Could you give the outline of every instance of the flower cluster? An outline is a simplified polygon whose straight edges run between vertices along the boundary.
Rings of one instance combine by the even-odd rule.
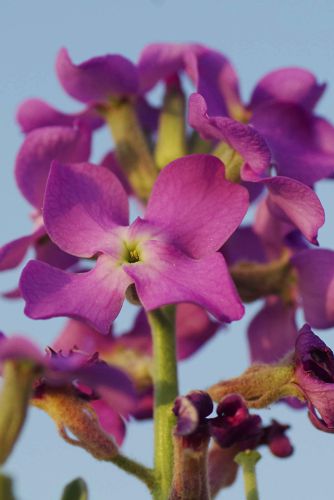
[[[334,362],[333,352],[310,330],[334,327],[334,251],[319,247],[318,232],[325,222],[324,210],[315,190],[319,180],[334,178],[334,127],[314,109],[326,88],[307,69],[287,68],[270,72],[257,83],[247,103],[241,99],[237,74],[224,54],[198,44],[154,44],[145,48],[136,64],[120,55],[108,54],[75,65],[66,49],[59,50],[56,63],[57,76],[66,93],[84,105],[79,113],[65,113],[38,99],[27,100],[18,108],[17,119],[24,136],[15,164],[15,178],[21,194],[33,208],[31,232],[0,247],[0,271],[24,265],[18,284],[2,294],[8,299],[24,299],[26,315],[33,319],[71,318],[45,354],[23,337],[0,338],[0,361],[5,383],[0,408],[8,401],[7,387],[20,387],[19,371],[28,366],[29,376],[21,392],[21,420],[11,435],[2,461],[8,456],[21,428],[28,402],[46,411],[55,421],[64,440],[87,449],[95,458],[108,460],[141,478],[158,498],[184,498],[193,473],[199,479],[192,486],[201,498],[209,498],[234,481],[238,465],[233,461],[237,454],[266,444],[277,457],[288,457],[293,449],[285,433],[289,426],[274,421],[264,427],[260,417],[249,413],[248,407],[261,408],[283,398],[296,397],[307,404],[311,421],[318,429],[334,432],[333,406]],[[217,383],[206,392],[197,390],[178,398],[176,361],[189,358],[221,329],[243,317],[246,303],[263,300],[262,308],[251,321],[247,331],[252,365],[241,377]],[[119,449],[131,419],[153,418],[156,426],[155,467],[153,471],[121,455]],[[95,131],[106,125],[112,133],[114,149],[102,154],[96,165],[90,160]],[[126,299],[138,309],[134,325],[127,333],[116,334],[114,324]],[[151,93],[159,84],[165,92],[161,104],[152,106]],[[302,308],[307,323],[298,333],[296,314]],[[135,203],[136,217],[129,217],[129,203]],[[26,255],[32,248],[35,258],[26,263]],[[218,403],[214,418],[212,396]],[[4,442],[0,420],[0,444]]]

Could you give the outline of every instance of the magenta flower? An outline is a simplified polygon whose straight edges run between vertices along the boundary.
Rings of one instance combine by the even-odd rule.
[[[69,320],[65,327],[52,346],[56,351],[60,350],[66,353],[70,351],[75,344],[81,351],[93,354],[94,352],[98,352],[101,358],[106,361],[113,358],[113,354],[117,355],[120,352],[132,351],[138,354],[140,359],[141,355],[151,360],[152,352],[152,340],[150,328],[145,314],[142,309],[137,315],[133,325],[129,331],[117,336],[113,333],[112,328],[109,336],[101,336],[99,332],[95,330],[86,324],[75,320]],[[221,326],[220,324],[210,318],[204,309],[193,304],[182,303],[177,305],[176,310],[176,326],[175,324],[177,347],[177,356],[179,360],[187,359],[195,353],[208,341],[214,336]]]
[[[252,319],[248,327],[248,338],[251,361],[267,363],[277,362],[283,358],[293,347],[297,336],[298,330],[296,322],[296,306],[292,304],[284,304],[281,299],[277,297],[273,297],[272,299],[266,300],[263,306],[257,314]]]
[[[44,356],[37,347],[26,338],[17,336],[9,337],[1,336],[0,341],[0,364],[10,360],[23,360],[28,361],[36,365],[36,379],[34,386],[33,398],[42,398],[49,388],[63,389],[72,387],[78,398],[88,402],[95,411],[103,429],[114,436],[120,445],[125,435],[125,427],[123,419],[127,417],[136,405],[136,396],[133,384],[130,378],[121,370],[100,360],[96,353],[88,354],[78,350],[72,349],[66,356],[49,348]]]
[[[26,200],[38,210],[42,208],[46,183],[49,173],[51,163],[54,159],[60,162],[78,162],[87,161],[90,155],[91,143],[91,131],[78,122],[73,126],[50,126],[39,128],[28,133],[17,155],[15,167],[15,175],[18,186]]]
[[[135,384],[137,397],[136,405],[131,414],[137,419],[152,418],[153,410],[153,384],[152,377],[153,369],[152,346],[152,338],[150,328],[145,314],[142,309],[138,314],[132,327],[129,331],[117,336],[111,331],[109,335],[103,336],[87,324],[74,320],[69,320],[65,327],[52,345],[53,350],[68,354],[75,347],[81,351],[92,355],[97,352],[100,359],[112,365],[121,367],[131,377]],[[177,356],[179,360],[187,359],[200,349],[218,331],[220,324],[210,319],[205,310],[193,304],[178,304],[176,308],[176,326]]]
[[[251,358],[252,362],[263,362],[268,363],[277,362],[294,348],[298,332],[296,317],[298,310],[302,309],[305,320],[313,327],[322,329],[329,328],[334,325],[334,311],[333,307],[334,293],[334,252],[326,249],[311,249],[307,247],[305,240],[301,241],[291,225],[286,223],[275,225],[275,219],[262,207],[254,227],[244,226],[238,229],[223,247],[222,251],[229,265],[237,265],[243,262],[265,264],[274,263],[274,259],[280,259],[283,251],[287,253],[287,279],[280,289],[266,296],[263,305],[250,322],[248,329],[248,338]]]
[[[128,227],[128,203],[126,193],[115,176],[107,170],[87,164],[73,165],[53,164],[50,174],[44,204],[44,220],[49,236],[63,251],[81,258],[90,258],[97,256],[96,266],[90,272],[77,274],[67,273],[41,262],[32,261],[26,266],[21,278],[21,290],[26,302],[26,315],[35,318],[47,318],[55,316],[69,316],[83,319],[103,333],[108,333],[111,323],[121,309],[126,290],[131,284],[135,284],[140,301],[146,310],[153,310],[164,305],[182,302],[192,302],[205,308],[220,320],[229,321],[240,318],[244,312],[227,269],[223,256],[217,251],[242,221],[248,205],[247,190],[225,180],[223,165],[217,158],[203,155],[194,155],[174,161],[162,171],[154,187],[143,219],[138,218]]]
[[[291,67],[272,71],[263,77],[257,84],[253,91],[250,102],[250,108],[255,109],[260,106],[274,101],[284,103],[296,104],[308,111],[312,111],[326,88],[326,84],[319,84],[313,74],[309,71],[305,69],[296,67]]]
[[[141,53],[138,64],[138,69],[141,92],[147,92],[160,81],[166,81],[178,74],[185,73],[189,78],[198,92],[205,97],[210,113],[227,115],[232,114],[238,115],[243,112],[239,90],[239,84],[237,75],[231,63],[226,56],[217,51],[199,44],[187,44],[160,43],[148,45]]]
[[[312,331],[307,323],[300,331],[296,343],[295,354],[294,358],[295,362],[295,382],[304,395],[308,405],[310,418],[313,424],[321,430],[328,432],[334,432],[334,356],[332,350],[316,335]]]
[[[90,59],[76,66],[70,58],[67,50],[63,47],[58,54],[56,64],[56,71],[61,84],[67,93],[79,101],[86,103],[96,103],[108,101],[111,96],[118,97],[134,95],[138,93],[138,77],[137,70],[134,64],[123,56],[111,54]]]
[[[334,251],[325,249],[315,249],[313,250],[306,250],[296,253],[291,260],[292,264],[297,271],[298,279],[298,284],[301,296],[301,300],[305,315],[305,320],[313,327],[322,329],[334,326]]]
[[[313,243],[317,243],[317,234],[319,229],[324,223],[324,212],[319,199],[310,187],[296,180],[287,171],[285,176],[268,177],[268,171],[271,161],[271,152],[267,145],[265,138],[251,125],[244,124],[223,116],[209,116],[205,99],[199,94],[193,94],[189,101],[189,123],[195,130],[199,131],[203,138],[215,141],[222,141],[226,143],[241,156],[243,162],[241,167],[240,176],[243,181],[259,183],[268,189],[269,194],[266,202],[271,212],[278,218],[291,223],[302,232],[305,237]],[[334,154],[332,159],[334,167]]]
[[[36,255],[37,259],[45,261],[60,268],[67,268],[74,264],[77,259],[59,249],[48,237],[44,228],[41,213],[46,183],[49,173],[51,162],[55,160],[66,162],[76,162],[85,161],[89,158],[91,145],[91,131],[85,126],[78,122],[72,125],[58,125],[41,127],[28,133],[17,155],[15,167],[16,182],[25,199],[36,209],[32,217],[35,224],[31,233],[11,241],[0,248],[0,271],[12,269],[18,266],[23,260],[28,250],[32,247]],[[16,296],[20,293],[12,293],[8,296]]]
[[[69,114],[58,110],[44,101],[39,99],[28,99],[21,104],[17,110],[16,119],[22,131],[26,134],[36,129],[51,126],[67,126],[72,127],[77,123],[83,124],[87,129],[94,130],[100,127],[103,123],[102,119],[93,107],[89,107],[81,112]]]

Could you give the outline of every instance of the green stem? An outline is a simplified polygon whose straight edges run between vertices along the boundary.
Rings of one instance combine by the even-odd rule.
[[[235,462],[241,466],[243,470],[244,484],[245,488],[246,500],[259,500],[255,468],[256,463],[260,460],[261,456],[260,453],[255,450],[246,450],[246,451],[238,453],[235,458]]]
[[[156,167],[143,131],[137,117],[136,111],[132,102],[125,99],[123,100],[114,100],[107,109],[101,111],[111,130],[116,149],[116,155],[121,167],[124,171],[133,190],[140,199],[147,201],[158,172]]]
[[[155,482],[154,473],[152,469],[148,468],[136,461],[125,456],[121,454],[119,454],[114,457],[110,459],[111,462],[121,469],[130,474],[137,477],[140,480],[145,483],[151,493],[155,487]]]
[[[155,471],[158,483],[157,490],[154,495],[155,500],[165,500],[168,498],[172,482],[173,466],[173,445],[172,438],[173,428],[175,424],[175,418],[172,412],[172,406],[174,401],[178,394],[177,365],[176,358],[175,331],[174,325],[175,321],[174,314],[168,314],[166,310],[157,310],[148,313],[148,319],[151,327],[153,340],[154,370],[154,419],[155,441]]]

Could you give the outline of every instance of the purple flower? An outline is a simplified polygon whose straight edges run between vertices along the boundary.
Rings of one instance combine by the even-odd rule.
[[[271,298],[267,300],[264,306],[253,319],[249,326],[248,335],[251,352],[252,361],[270,362],[277,361],[293,348],[298,331],[295,317],[298,306],[302,307],[305,319],[312,327],[324,329],[334,325],[334,311],[332,306],[334,290],[333,286],[334,280],[334,252],[323,249],[309,249],[295,252],[291,257],[290,262],[291,269],[290,273],[292,287],[289,300],[284,300],[284,289],[281,297]]]
[[[312,331],[307,323],[300,331],[297,339],[294,358],[295,364],[295,382],[298,386],[306,400],[308,405],[310,418],[313,424],[321,430],[328,432],[334,432],[334,356],[332,350],[316,335]]]
[[[65,269],[73,265],[78,260],[59,249],[48,237],[43,224],[41,213],[46,183],[49,173],[51,162],[55,160],[67,162],[76,162],[85,161],[89,158],[91,145],[91,131],[79,122],[73,124],[45,126],[32,131],[28,133],[17,155],[15,167],[15,172],[17,183],[21,192],[27,201],[34,206],[35,210],[33,215],[34,227],[31,233],[11,241],[0,248],[0,271],[16,268],[22,261],[31,246],[37,258],[57,267]]]
[[[67,50],[63,47],[58,54],[56,64],[56,71],[61,84],[67,93],[79,101],[86,103],[102,103],[108,101],[110,97],[118,97],[134,95],[138,93],[138,75],[135,65],[121,55],[107,55],[92,58],[76,66],[71,60]]]
[[[189,122],[191,126],[201,133],[204,139],[222,141],[229,145],[231,149],[239,154],[241,164],[240,177],[244,181],[260,183],[268,189],[269,194],[266,202],[270,211],[278,218],[291,223],[302,232],[309,241],[316,243],[318,230],[324,223],[324,211],[318,198],[311,188],[295,179],[287,172],[282,176],[269,177],[267,172],[271,162],[271,152],[266,143],[266,137],[261,135],[253,126],[244,124],[223,116],[209,116],[205,99],[199,94],[194,94],[190,97],[189,106]],[[334,154],[332,159],[334,164]]]
[[[243,309],[230,277],[223,257],[217,251],[239,225],[247,209],[248,197],[245,189],[225,180],[223,165],[217,158],[203,155],[194,155],[174,161],[162,171],[154,187],[143,219],[138,218],[128,227],[128,203],[126,193],[115,176],[106,169],[87,164],[65,165],[54,163],[50,173],[44,204],[44,220],[49,236],[64,252],[83,258],[97,257],[96,266],[88,273],[72,274],[56,269],[42,262],[31,261],[26,267],[21,278],[21,290],[26,302],[26,315],[35,318],[46,318],[64,315],[83,319],[103,333],[108,333],[112,321],[120,312],[126,290],[131,284],[135,284],[140,301],[147,311],[169,304],[188,302],[200,305],[221,320],[230,321],[242,317]]]
[[[257,362],[270,363],[277,362],[281,359],[293,348],[297,335],[298,331],[295,318],[296,312],[296,306],[292,304],[284,304],[281,299],[277,298],[265,301],[264,305],[251,321],[248,327],[248,339],[250,351],[250,355],[252,362]]]
[[[80,162],[87,161],[90,155],[91,143],[91,131],[78,122],[72,126],[50,126],[39,128],[28,133],[17,155],[15,167],[15,175],[18,186],[26,200],[38,210],[42,208],[45,189],[51,163],[54,159],[60,162]]]
[[[272,102],[260,106],[254,109],[252,114],[251,123],[254,127],[265,139],[271,151],[274,164],[278,174],[284,176],[295,179],[307,185],[312,185],[319,180],[330,177],[334,171],[334,127],[325,119],[315,115],[301,106],[284,102]]]
[[[313,249],[311,250],[305,250],[297,253],[292,257],[291,262],[297,272],[299,292],[300,290],[301,300],[305,315],[305,319],[312,327],[319,328],[328,328],[334,325],[334,252],[326,249]]]
[[[290,456],[293,450],[290,442],[285,433],[289,426],[283,425],[273,420],[270,426],[263,427],[259,415],[251,415],[243,399],[237,393],[226,396],[218,405],[216,410],[217,416],[209,416],[213,411],[213,404],[209,394],[203,391],[192,391],[187,395],[176,399],[173,410],[177,418],[177,424],[175,430],[176,435],[185,437],[188,442],[194,445],[209,434],[220,447],[225,448],[236,447],[235,453],[248,448],[252,449],[264,444],[268,445],[273,454],[280,457]]]
[[[76,320],[69,320],[65,327],[55,341],[52,346],[56,351],[69,352],[75,346],[84,352],[91,353],[98,352],[101,358],[106,361],[117,359],[118,355],[122,356],[122,352],[132,351],[151,363],[152,347],[152,341],[150,329],[145,313],[142,309],[138,314],[131,329],[121,335],[115,336],[111,330],[108,336],[103,336],[88,325]],[[179,360],[187,359],[200,349],[205,342],[209,341],[218,330],[221,325],[211,319],[205,310],[193,304],[184,303],[176,305],[176,322],[175,326],[177,346],[177,355]]]
[[[274,224],[275,220],[262,205],[253,229],[247,225],[238,229],[223,247],[222,251],[230,266],[231,274],[235,276],[234,270],[241,266],[273,266],[273,270],[279,271],[274,280],[268,274],[269,284],[268,290],[263,287],[264,274],[261,283],[263,294],[255,295],[251,300],[262,297],[266,300],[261,308],[251,321],[248,328],[248,338],[252,362],[262,362],[269,363],[276,362],[294,348],[298,330],[296,319],[296,314],[299,308],[303,309],[305,320],[314,328],[328,328],[334,325],[333,295],[334,291],[334,252],[326,249],[309,249],[288,224]]]
[[[233,115],[240,117],[246,112],[243,108],[241,102],[237,75],[231,63],[226,56],[217,51],[198,44],[173,44],[160,43],[148,45],[141,53],[138,64],[139,79],[142,92],[146,92],[152,88],[160,81],[165,81],[177,74],[185,72],[198,92],[206,99],[210,113],[216,114]]]
[[[259,81],[252,94],[249,104],[242,104],[238,89],[238,79],[231,66],[221,64],[224,56],[220,55],[214,56],[215,52],[210,50],[210,64],[200,66],[195,55],[203,53],[199,50],[192,49],[193,57],[189,56],[190,47],[184,46],[182,51],[172,50],[173,45],[169,50],[169,59],[177,60],[176,54],[183,54],[183,65],[195,82],[204,79],[205,86],[198,85],[196,90],[206,101],[210,117],[230,117],[240,121],[249,123],[253,127],[254,135],[258,134],[266,143],[270,150],[273,163],[279,175],[295,179],[310,186],[318,180],[331,176],[334,170],[334,127],[327,121],[320,117],[314,115],[313,110],[324,91],[326,86],[317,82],[313,74],[301,68],[285,68],[271,72]],[[167,48],[161,51],[161,60],[166,61]],[[202,134],[203,130],[195,128]],[[220,70],[225,66],[225,72]]]
[[[302,68],[294,67],[284,68],[272,71],[263,77],[257,84],[253,91],[250,102],[250,108],[254,109],[268,103],[276,102],[296,104],[308,111],[312,111],[326,88],[326,84],[319,84],[313,74],[309,71]]]
[[[123,371],[100,360],[96,354],[86,354],[78,350],[71,350],[66,356],[50,348],[46,350],[46,355],[42,354],[38,348],[26,338],[17,336],[9,337],[1,336],[0,341],[0,365],[9,360],[22,361],[28,361],[36,366],[36,377],[34,388],[33,398],[41,399],[51,390],[58,390],[65,391],[70,388],[77,395],[78,400],[85,401],[94,409],[100,421],[101,426],[109,433],[113,434],[120,445],[124,437],[125,429],[123,419],[120,415],[126,418],[136,405],[136,396],[132,381]]]
[[[100,127],[103,123],[102,119],[94,108],[89,107],[82,111],[77,113],[68,114],[60,111],[51,106],[47,103],[39,99],[28,99],[21,104],[17,110],[16,119],[22,131],[26,134],[36,129],[51,126],[66,126],[73,127],[76,123],[80,123],[92,131]]]
[[[91,354],[98,352],[100,359],[114,366],[118,366],[127,373],[135,383],[137,396],[136,406],[131,414],[137,419],[153,418],[153,383],[152,376],[153,370],[152,347],[152,340],[150,328],[145,314],[142,309],[138,314],[132,328],[128,332],[115,336],[112,331],[107,336],[103,336],[87,324],[74,320],[69,320],[65,327],[55,341],[52,346],[55,351],[60,351],[65,354],[70,353],[74,346],[81,351]],[[179,304],[176,308],[176,328],[177,354],[179,360],[187,359],[192,355],[217,332],[220,324],[211,320],[205,310],[193,304]]]

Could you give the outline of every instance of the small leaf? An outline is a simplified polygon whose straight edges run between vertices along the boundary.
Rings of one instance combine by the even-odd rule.
[[[13,491],[13,482],[11,478],[3,474],[0,474],[0,499],[3,500],[15,500],[15,497]]]
[[[86,482],[82,479],[81,478],[77,478],[71,482],[65,487],[63,492],[62,499],[60,500],[88,500],[88,491]]]

